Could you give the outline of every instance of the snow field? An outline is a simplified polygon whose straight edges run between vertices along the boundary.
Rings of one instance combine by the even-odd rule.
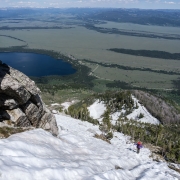
[[[0,179],[3,180],[77,180],[152,180],[178,180],[179,174],[167,167],[166,163],[162,162],[154,162],[149,158],[150,152],[148,149],[144,148],[141,150],[140,154],[136,154],[136,147],[130,142],[128,137],[120,133],[115,132],[114,137],[111,141],[111,144],[93,137],[95,133],[101,134],[98,127],[87,122],[83,122],[63,115],[55,115],[59,129],[59,134],[58,139],[49,133],[41,129],[32,130],[10,136],[9,138],[0,140]],[[123,169],[115,169],[115,166],[118,166]]]
[[[88,108],[88,109],[90,113],[90,117],[92,117],[94,119],[100,119],[102,114],[106,111],[106,107],[105,104],[101,101],[100,103],[99,100],[97,100],[89,107]]]
[[[68,107],[75,103],[75,101],[70,101],[72,102],[67,102],[61,103],[61,106],[63,106],[63,110],[70,108]]]
[[[132,99],[134,100],[135,106],[137,103],[138,107],[138,108],[133,110],[133,112],[131,114],[127,115],[127,118],[130,119],[141,122],[153,124],[157,124],[158,125],[160,123],[159,120],[152,116],[144,106],[139,103],[137,99],[133,96],[132,95]],[[96,100],[89,108],[88,106],[89,113],[90,111],[90,116],[95,119],[98,119],[100,121],[102,120],[101,116],[106,110],[106,106],[103,102],[99,102],[99,100]],[[111,114],[111,121],[114,126],[116,123],[116,122],[121,114],[126,112],[126,110],[122,109],[121,111]],[[138,117],[140,114],[141,112],[144,116],[143,118],[139,119]]]

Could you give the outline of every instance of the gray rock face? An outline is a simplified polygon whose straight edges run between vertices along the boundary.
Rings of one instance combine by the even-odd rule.
[[[41,127],[44,129],[49,131],[50,129],[52,133],[52,134],[56,134],[57,129],[56,128],[57,124],[56,126],[56,120],[54,115],[49,112],[46,112],[43,116],[39,125]]]
[[[11,75],[7,74],[2,78],[2,81],[0,78],[1,83],[0,88],[3,93],[10,96],[11,97],[13,97],[19,104],[23,104],[27,102],[28,100],[29,98],[30,100],[31,95],[25,87],[25,86],[13,78]]]
[[[34,127],[38,127],[38,123],[40,119],[42,116],[42,112],[40,112],[37,106],[30,101],[28,101],[22,108],[26,115],[29,120]]]
[[[4,64],[0,60],[0,122],[6,122],[8,119],[14,126],[25,127],[32,126],[38,128],[42,128],[50,132],[54,135],[58,135],[58,130],[55,118],[45,106],[40,96],[40,91],[32,80],[22,73]]]
[[[9,114],[11,122],[16,126],[25,127],[31,126],[30,122],[26,116],[26,114],[22,112],[22,110],[18,108],[16,109],[10,110],[6,110],[6,113]]]

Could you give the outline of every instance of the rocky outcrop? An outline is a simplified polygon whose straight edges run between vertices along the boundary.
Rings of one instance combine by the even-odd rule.
[[[55,118],[53,114],[47,109],[40,96],[40,91],[32,80],[22,73],[8,66],[0,61],[0,122],[11,124],[12,126],[27,127],[32,126],[38,128],[42,128],[49,131],[54,135],[58,135],[58,130]]]

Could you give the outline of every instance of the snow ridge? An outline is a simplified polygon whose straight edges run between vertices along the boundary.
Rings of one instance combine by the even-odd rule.
[[[144,106],[139,103],[138,99],[136,99],[133,95],[132,98],[136,107],[137,104],[138,108],[133,110],[133,112],[126,116],[129,119],[134,120],[140,122],[148,123],[158,125],[160,123],[158,119],[152,116]],[[89,112],[91,117],[100,121],[103,119],[101,117],[106,110],[107,109],[106,106],[103,101],[96,100],[90,107],[88,107]],[[126,111],[126,109],[122,109],[121,111],[118,111],[112,114],[111,115],[112,124],[114,124],[115,125],[120,115],[125,113]],[[144,117],[139,119],[138,116],[141,114],[143,114]]]

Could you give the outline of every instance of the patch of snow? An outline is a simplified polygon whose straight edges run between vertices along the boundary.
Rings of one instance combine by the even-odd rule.
[[[178,173],[169,168],[165,162],[156,162],[149,158],[150,152],[147,148],[141,148],[140,154],[136,154],[136,146],[130,142],[128,137],[120,133],[115,132],[110,144],[99,139],[94,138],[94,133],[100,134],[99,127],[87,122],[74,119],[73,118],[61,115],[55,115],[59,127],[63,127],[59,131],[59,138],[54,137],[48,132],[41,129],[37,129],[21,133],[15,134],[6,139],[0,140],[0,180],[44,180],[42,179],[50,180],[100,180],[134,180],[138,179],[145,180],[178,180],[180,176]],[[122,169],[117,169],[114,167],[119,167]]]
[[[133,101],[134,99],[135,107],[137,103],[138,107],[138,108],[133,110],[133,112],[126,116],[129,119],[135,120],[141,122],[149,123],[157,125],[160,124],[159,120],[152,116],[144,106],[139,103],[137,99],[133,96],[132,97]],[[114,126],[116,122],[121,114],[126,112],[126,110],[122,109],[121,111],[113,113],[114,114],[111,114],[112,123]],[[140,113],[144,115],[144,117],[140,119],[138,118],[140,114]]]
[[[56,110],[52,110],[53,115],[54,114],[57,114],[59,112]]]
[[[61,104],[57,103],[53,103],[55,104],[51,104],[51,106],[59,106]]]
[[[99,100],[97,100],[89,107],[88,108],[88,109],[90,113],[90,117],[92,117],[94,119],[99,119],[103,114],[106,110],[106,106],[105,106],[104,102],[101,101],[100,103]]]
[[[114,126],[115,125],[118,119],[121,114],[126,112],[126,110],[122,109],[124,110],[122,110],[118,112],[116,112],[112,114],[111,114],[110,118],[111,116],[111,122]]]
[[[75,101],[71,101],[69,102],[65,102],[61,104],[63,106],[63,110],[70,108],[68,107],[75,103]]]
[[[116,112],[112,114],[111,115],[111,119],[114,121],[116,121],[122,113],[123,112]]]
[[[132,97],[136,105],[137,102],[138,108],[139,109],[135,109],[131,114],[127,115],[127,118],[130,119],[136,120],[142,122],[149,123],[157,125],[160,124],[159,120],[152,116],[144,106],[139,103],[137,99],[133,96]],[[144,116],[143,118],[139,119],[138,117],[140,114],[141,112]]]

